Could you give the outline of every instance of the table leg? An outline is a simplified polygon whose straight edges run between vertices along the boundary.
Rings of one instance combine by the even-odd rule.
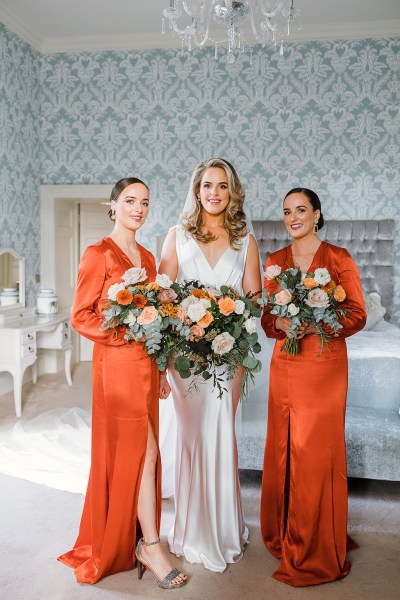
[[[35,385],[37,382],[37,371],[38,373],[37,364],[37,359],[32,365],[32,380]]]
[[[70,348],[66,350],[65,351],[65,373],[67,382],[69,386],[72,386],[71,369],[71,348]]]
[[[22,411],[22,384],[25,368],[20,370],[14,371],[12,372],[14,388],[14,399],[16,416],[20,418]]]

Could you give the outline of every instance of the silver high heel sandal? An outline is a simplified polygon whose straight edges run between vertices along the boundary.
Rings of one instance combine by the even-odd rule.
[[[173,579],[183,574],[177,568],[173,569],[165,576],[163,580],[159,580],[155,573],[148,564],[141,557],[141,550],[142,546],[151,546],[160,543],[160,538],[153,542],[145,542],[144,538],[141,538],[138,543],[135,552],[138,564],[138,579],[141,580],[146,569],[146,567],[152,573],[156,580],[159,587],[163,589],[173,589],[182,587],[187,584],[188,579],[184,580],[180,583],[172,584]]]

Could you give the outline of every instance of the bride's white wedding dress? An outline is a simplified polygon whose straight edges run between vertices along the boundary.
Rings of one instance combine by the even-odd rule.
[[[198,391],[187,392],[192,379],[183,379],[171,369],[169,375],[176,413],[177,437],[175,471],[175,522],[168,538],[170,550],[178,556],[184,555],[190,563],[201,563],[212,571],[223,572],[228,563],[233,563],[241,558],[244,544],[248,543],[248,531],[244,519],[238,473],[238,464],[235,428],[235,415],[240,393],[240,382],[239,378],[224,381],[225,391],[221,399],[213,386],[212,379],[198,385]],[[245,236],[240,251],[228,248],[214,268],[211,267],[196,241],[190,237],[178,226],[176,230],[176,245],[179,267],[177,280],[193,279],[213,287],[229,285],[242,295],[242,281],[250,235]]]

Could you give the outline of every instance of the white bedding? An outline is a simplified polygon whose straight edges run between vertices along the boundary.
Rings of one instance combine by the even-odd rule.
[[[347,339],[348,355],[349,359],[380,358],[400,358],[400,328],[381,319],[373,328],[368,331],[361,331]]]

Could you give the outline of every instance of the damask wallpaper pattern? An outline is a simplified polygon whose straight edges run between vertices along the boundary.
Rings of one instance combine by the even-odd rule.
[[[40,269],[39,192],[40,170],[40,125],[39,121],[40,101],[39,77],[40,73],[40,54],[9,31],[0,22],[0,207],[1,211],[0,232],[0,247],[12,247],[26,258],[26,285],[27,303],[32,306],[35,302],[36,292],[35,275]]]
[[[188,54],[173,50],[87,53],[65,53],[38,57],[29,47],[3,28],[0,32],[3,47],[11,38],[26,62],[40,61],[40,73],[30,105],[21,104],[18,115],[32,115],[31,131],[36,142],[32,149],[37,169],[37,96],[40,96],[40,169],[40,183],[113,183],[122,176],[136,174],[150,184],[152,202],[151,215],[142,235],[143,243],[154,250],[156,235],[166,232],[175,222],[185,199],[192,169],[199,160],[211,156],[222,156],[234,163],[246,187],[247,209],[253,218],[280,218],[282,197],[292,186],[303,185],[315,189],[321,197],[325,217],[343,219],[369,218],[373,219],[394,218],[398,222],[397,245],[395,321],[400,322],[400,204],[397,197],[400,184],[400,39],[385,39],[287,44],[283,57],[273,48],[255,50],[251,61],[244,55],[232,66],[221,59],[215,62],[212,49],[198,50]],[[28,194],[34,234],[38,229],[38,196],[34,183]],[[18,210],[15,229],[20,243],[26,232],[25,214]],[[12,86],[13,61],[9,59],[6,86]],[[11,173],[17,173],[22,154],[10,163]],[[6,134],[7,148],[12,149],[11,134]],[[37,254],[38,243],[30,252]]]

